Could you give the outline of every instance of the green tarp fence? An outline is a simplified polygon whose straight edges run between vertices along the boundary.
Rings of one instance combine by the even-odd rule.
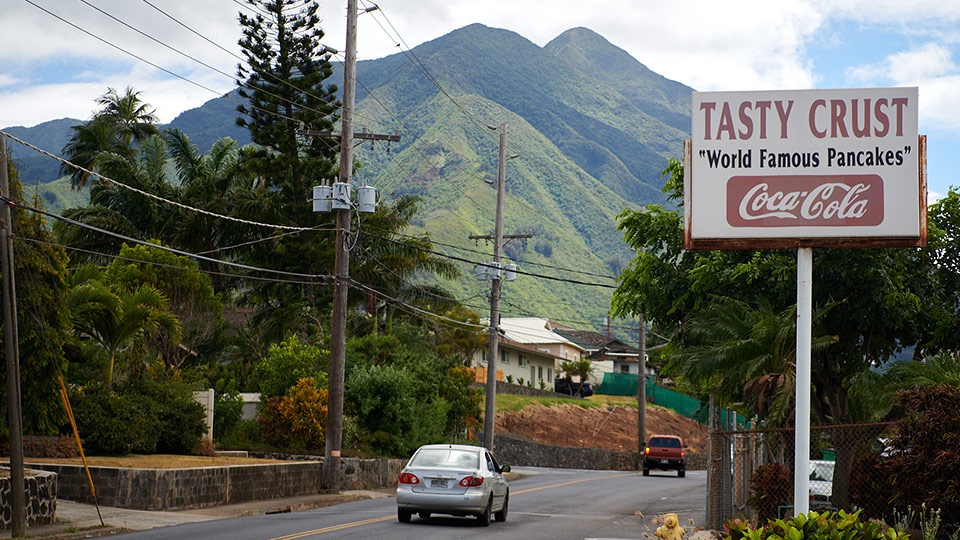
[[[645,388],[647,400],[655,404],[672,410],[681,415],[706,424],[708,415],[708,404],[684,394],[654,385],[654,375],[647,375]],[[636,396],[638,392],[638,376],[634,374],[614,373],[604,373],[603,379],[596,393],[609,395]],[[731,411],[721,410],[720,425],[729,426],[732,420],[739,426],[745,426],[747,422],[745,418]]]

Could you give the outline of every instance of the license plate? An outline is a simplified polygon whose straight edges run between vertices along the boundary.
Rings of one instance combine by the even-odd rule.
[[[430,486],[434,488],[448,488],[448,480],[444,478],[436,478],[431,480]]]
[[[669,460],[667,459],[662,459],[660,460],[661,464],[665,464],[669,463]]]

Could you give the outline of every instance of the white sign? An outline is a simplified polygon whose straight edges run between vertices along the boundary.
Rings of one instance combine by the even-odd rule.
[[[914,243],[925,234],[925,184],[919,167],[925,158],[918,135],[918,88],[742,92],[694,92],[692,103],[692,141],[686,170],[685,205],[688,243],[715,239],[714,246],[730,240],[733,247],[744,248],[743,240],[758,239],[812,240],[804,245],[816,245],[816,239],[902,239]]]

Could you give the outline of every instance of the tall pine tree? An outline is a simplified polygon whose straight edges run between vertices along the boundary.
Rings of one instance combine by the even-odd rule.
[[[248,103],[238,107],[237,124],[248,129],[257,148],[244,157],[258,178],[263,203],[256,208],[256,218],[286,225],[313,227],[331,219],[329,215],[313,213],[310,199],[313,186],[336,176],[338,139],[297,135],[300,129],[331,130],[338,120],[339,103],[335,85],[325,83],[332,73],[329,53],[321,41],[325,34],[319,26],[318,5],[314,0],[246,0],[256,15],[239,14],[243,37],[239,42],[246,61],[238,66],[239,93]],[[252,244],[253,263],[287,271],[317,274],[332,274],[331,238],[326,234],[305,232],[293,235],[281,235],[273,241]],[[263,282],[251,286],[249,301],[279,317],[283,311],[296,318],[303,307],[316,308],[320,288]],[[263,237],[263,230],[251,233]]]
[[[260,146],[258,166],[266,184],[282,193],[285,203],[301,202],[299,210],[310,210],[308,189],[321,179],[333,177],[339,145],[335,139],[299,136],[297,129],[331,130],[338,118],[339,103],[335,94],[337,86],[323,84],[333,74],[326,47],[321,43],[324,33],[319,25],[318,4],[312,0],[247,0],[259,13],[252,17],[240,12],[239,19],[244,34],[240,42],[247,63],[238,65],[239,93],[250,104],[237,106],[239,125],[248,129],[254,143]]]

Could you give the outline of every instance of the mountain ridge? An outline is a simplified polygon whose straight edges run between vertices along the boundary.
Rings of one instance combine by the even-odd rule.
[[[406,193],[421,196],[421,211],[413,224],[414,230],[429,232],[446,251],[481,263],[481,246],[462,248],[468,236],[492,233],[495,191],[489,182],[497,177],[498,142],[495,127],[506,123],[509,156],[506,173],[505,233],[533,233],[529,242],[510,242],[504,249],[505,255],[555,280],[525,279],[509,285],[504,317],[537,312],[595,329],[601,326],[615,281],[596,276],[615,276],[633,257],[616,228],[616,215],[626,208],[666,203],[660,175],[670,157],[680,155],[683,139],[689,136],[690,88],[657,74],[598,34],[584,27],[568,29],[542,47],[513,32],[473,23],[411,49],[379,59],[359,61],[355,128],[381,133],[401,133],[400,142],[356,148],[357,169],[353,180],[378,187],[383,200]],[[168,126],[183,130],[199,148],[208,148],[219,137],[231,136],[244,145],[250,136],[235,125],[236,92],[180,114]],[[485,284],[467,279],[444,284],[461,298],[483,296]],[[69,124],[61,125],[67,136],[56,144],[44,122],[45,141],[59,146],[44,148],[58,154],[69,135]],[[25,184],[42,183],[34,165],[22,176]],[[34,151],[12,149],[19,168]],[[337,65],[329,83],[339,86],[343,69]],[[33,128],[20,128],[19,137],[30,142]],[[576,282],[592,281],[597,287],[587,287]]]

